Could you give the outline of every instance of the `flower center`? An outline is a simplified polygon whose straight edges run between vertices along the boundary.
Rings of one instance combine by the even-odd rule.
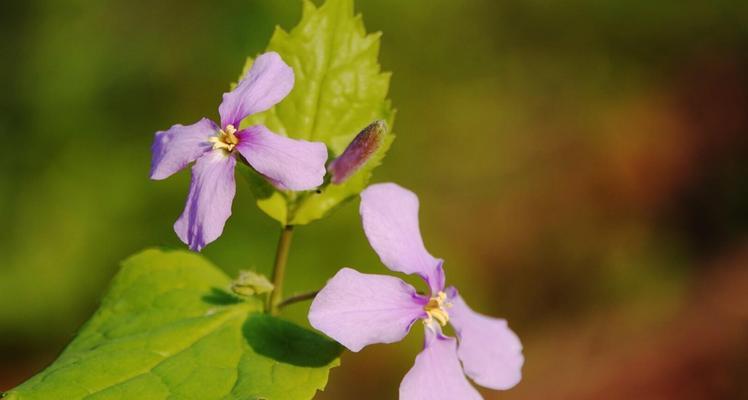
[[[209,140],[213,145],[213,149],[223,149],[230,152],[234,149],[239,142],[239,139],[234,135],[237,131],[233,125],[227,125],[225,129],[219,130],[216,136],[211,137]]]
[[[429,324],[434,320],[438,321],[441,326],[445,326],[449,320],[449,315],[445,308],[451,307],[451,304],[446,302],[447,297],[445,292],[440,291],[436,296],[430,298],[428,302],[424,307],[424,311],[427,313],[427,317],[424,321],[424,323]]]

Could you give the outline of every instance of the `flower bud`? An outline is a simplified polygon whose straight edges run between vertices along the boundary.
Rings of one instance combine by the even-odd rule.
[[[352,141],[347,147],[341,155],[330,163],[328,170],[331,175],[331,182],[334,184],[340,184],[346,180],[364,165],[380,147],[386,134],[387,126],[384,120],[379,120],[372,123],[361,131]]]
[[[240,271],[238,278],[232,282],[231,287],[232,292],[238,295],[248,297],[269,292],[273,290],[274,286],[265,276],[251,271]]]

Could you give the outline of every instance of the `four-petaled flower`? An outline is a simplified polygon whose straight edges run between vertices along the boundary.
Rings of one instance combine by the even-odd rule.
[[[466,379],[465,374],[479,385],[494,389],[509,389],[521,380],[521,368],[524,362],[521,343],[515,333],[510,330],[505,320],[484,316],[471,310],[454,287],[445,288],[443,261],[432,256],[425,248],[421,237],[418,220],[418,199],[415,194],[397,185],[389,183],[373,185],[361,193],[360,211],[366,236],[383,263],[392,270],[408,274],[417,274],[426,281],[430,289],[430,296],[421,295],[410,285],[393,276],[363,274],[349,268],[341,269],[317,295],[310,309],[309,318],[310,324],[356,353],[368,344],[397,342],[404,338],[416,320],[423,320],[425,328],[425,345],[401,383],[399,391],[401,400],[464,400],[481,399],[481,395]],[[441,328],[448,323],[452,324],[457,336],[457,340],[444,334]]]
[[[237,158],[242,162],[246,162],[280,190],[309,190],[323,184],[327,151],[325,144],[291,139],[276,134],[260,124],[239,130],[239,125],[246,116],[268,110],[283,99],[294,86],[294,72],[277,53],[269,52],[258,57],[250,70],[232,91],[224,94],[218,110],[220,115],[220,127],[206,117],[189,126],[175,125],[165,131],[157,132],[152,149],[153,154],[150,178],[156,180],[165,179],[194,161],[191,185],[184,211],[174,225],[174,229],[180,239],[192,249],[198,251],[221,235],[226,221],[231,213],[231,206],[235,192],[234,170]]]

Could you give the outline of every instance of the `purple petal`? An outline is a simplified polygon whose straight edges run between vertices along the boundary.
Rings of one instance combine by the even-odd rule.
[[[363,274],[349,268],[342,268],[317,295],[312,303],[308,317],[312,326],[339,342],[351,351],[357,352],[367,345],[377,343],[391,343],[399,341],[406,335],[414,321],[426,316],[423,308],[428,300],[417,294],[414,288],[398,278],[382,275]]]
[[[445,274],[443,267],[443,260],[437,260],[438,262],[437,266],[434,272],[429,275],[427,282],[428,282],[432,292],[434,294],[444,290],[445,284],[446,279]]]
[[[522,353],[522,346],[517,336],[508,326],[506,320],[489,317],[477,313],[470,309],[454,288],[450,287],[447,291],[452,306],[449,310],[450,321],[456,332],[459,339],[459,345],[458,354],[463,363],[465,373],[481,386],[494,389],[503,390],[513,387],[521,380],[521,370],[524,360]]]
[[[402,380],[399,391],[399,400],[479,400],[483,398],[467,380],[457,357],[456,342],[454,338],[447,337],[427,327],[424,348],[416,358],[414,365]]]
[[[165,131],[157,131],[152,147],[152,164],[149,178],[156,180],[165,179],[183,168],[211,149],[212,145],[209,140],[219,129],[210,119],[204,118],[196,123],[188,126],[177,124]]]
[[[256,125],[243,130],[237,134],[239,142],[236,148],[254,169],[266,177],[277,187],[282,190],[293,190],[297,191],[313,189],[322,184],[325,173],[325,163],[327,159],[327,148],[323,143],[292,139],[275,134],[262,125]]]
[[[443,271],[440,279],[438,270],[442,261],[435,258],[425,249],[419,227],[418,215],[419,203],[417,196],[412,192],[392,183],[384,183],[370,186],[361,193],[360,213],[362,217],[364,230],[371,245],[377,253],[384,264],[392,270],[409,274],[416,273],[428,282],[433,294],[443,289]]]
[[[276,52],[268,52],[257,57],[250,70],[239,83],[234,90],[223,95],[223,100],[219,107],[219,112],[221,119],[221,126],[234,125],[237,129],[241,121],[249,115],[268,110],[287,96],[294,86],[294,72],[281,58]]]
[[[174,225],[175,231],[181,240],[188,245],[192,250],[199,251],[221,235],[226,221],[231,214],[231,207],[235,192],[234,170],[236,162],[235,158],[222,150],[213,150],[198,159],[192,169],[192,180],[185,209]]]

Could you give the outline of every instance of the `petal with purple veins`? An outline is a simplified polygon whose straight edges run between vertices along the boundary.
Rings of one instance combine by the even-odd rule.
[[[450,322],[455,329],[459,340],[458,354],[462,362],[466,374],[478,384],[485,387],[500,390],[506,390],[516,385],[521,379],[521,371],[524,360],[521,343],[518,337],[508,326],[506,320],[489,317],[475,312],[470,309],[454,288],[450,287],[447,291],[449,302],[453,305],[449,308]]]
[[[426,316],[423,308],[428,299],[418,295],[413,287],[397,278],[384,275],[363,274],[349,268],[342,268],[316,296],[309,311],[309,320],[312,326],[339,342],[350,350],[356,352],[368,345],[378,343],[391,343],[399,341],[407,334],[413,322]]]
[[[268,110],[287,96],[294,86],[294,71],[281,58],[279,54],[274,52],[269,52],[261,55],[255,59],[251,68],[232,91],[224,94],[222,102],[219,107],[219,112],[221,119],[221,125],[224,129],[228,125],[232,125],[238,128],[241,121],[249,115]]]
[[[234,157],[222,150],[213,150],[198,159],[192,169],[192,177],[190,189],[184,211],[174,225],[174,230],[182,241],[188,244],[191,250],[199,251],[221,235],[226,221],[231,214],[231,207],[235,192],[234,170],[236,162]]]
[[[208,139],[218,131],[217,125],[206,117],[194,124],[186,126],[178,124],[173,126],[167,130],[157,132],[152,147],[152,164],[149,178],[156,180],[165,179],[185,167],[210,150],[212,146]]]
[[[425,343],[424,348],[416,358],[414,365],[402,380],[399,391],[399,400],[479,400],[483,398],[468,381],[464,374],[457,356],[456,348],[457,344],[455,339],[442,335],[438,328],[433,329],[426,327],[425,332]]]
[[[438,283],[444,279],[439,277],[439,267],[441,260],[435,258],[426,250],[421,236],[418,217],[419,203],[417,196],[410,191],[392,183],[384,183],[370,186],[361,193],[360,213],[362,218],[364,230],[371,245],[377,253],[384,264],[392,270],[409,274],[416,273],[428,282],[434,294],[442,289]]]
[[[433,296],[434,295],[444,290],[446,278],[443,266],[443,260],[439,259],[435,271],[430,274],[427,280],[431,290]]]
[[[322,143],[291,139],[274,133],[262,125],[258,125],[247,128],[238,133],[239,143],[236,148],[254,169],[266,177],[273,185],[282,190],[293,190],[297,191],[313,189],[322,184],[326,173],[325,166],[327,158],[327,147]]]

